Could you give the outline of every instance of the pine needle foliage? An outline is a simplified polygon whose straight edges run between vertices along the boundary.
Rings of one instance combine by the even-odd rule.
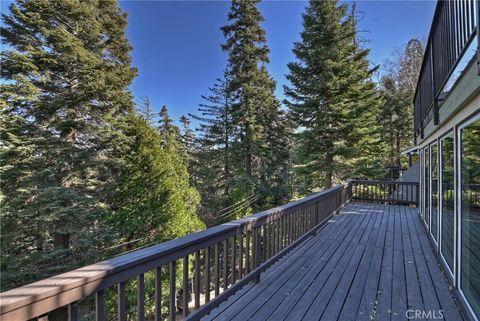
[[[292,84],[284,87],[287,98],[285,102],[290,112],[290,116],[296,127],[296,157],[295,164],[298,169],[297,175],[304,185],[303,194],[319,188],[329,188],[334,183],[350,177],[374,177],[382,168],[382,145],[376,119],[381,101],[371,76],[375,70],[369,67],[368,56],[369,50],[361,47],[357,38],[355,15],[348,12],[348,6],[343,4],[339,5],[337,1],[310,1],[303,16],[303,28],[300,41],[294,44],[293,52],[297,60],[288,64],[289,72],[287,78]]]
[[[97,246],[105,241],[98,232],[105,211],[109,185],[114,183],[119,166],[118,158],[124,145],[125,116],[133,111],[132,95],[128,89],[137,72],[131,66],[130,45],[125,37],[126,17],[115,1],[19,1],[10,5],[10,15],[3,14],[2,42],[9,46],[2,52],[1,91],[2,135],[1,158],[2,192],[2,286],[8,287],[12,283],[23,283],[88,261],[94,257]]]

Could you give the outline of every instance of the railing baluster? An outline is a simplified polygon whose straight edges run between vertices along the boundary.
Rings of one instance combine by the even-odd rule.
[[[227,239],[223,241],[223,271],[224,279],[223,277],[224,285],[224,290],[226,290],[228,286],[228,241]]]
[[[271,231],[270,234],[270,249],[269,258],[275,255],[275,246],[276,228],[276,223],[275,219],[273,219],[270,224]]]
[[[310,206],[310,208],[311,216],[310,214],[311,225],[312,229],[315,225],[316,227],[316,221],[317,205],[318,204],[314,203]],[[339,194],[339,198],[341,201],[342,197],[342,194]]]
[[[267,240],[267,224],[265,224],[261,226],[261,239],[259,240],[259,244],[261,247],[261,255],[258,265],[262,263],[261,262],[265,261],[267,251],[267,247],[266,249],[268,243]]]
[[[219,243],[216,243],[215,246],[215,290],[215,297],[219,295],[220,283],[221,282],[220,277],[220,258],[219,247]]]
[[[171,321],[175,321],[176,319],[176,262],[175,260],[171,262],[170,263],[169,269],[170,267],[169,276],[169,285],[170,289],[169,298],[169,318]]]
[[[263,259],[262,257],[262,262],[267,260],[270,256],[270,236],[271,228],[270,223],[266,223],[264,226],[264,236],[263,241],[265,249]]]
[[[277,243],[278,231],[278,221],[279,220],[275,219],[274,220],[272,223],[273,227],[273,231],[272,250],[272,256],[276,254],[277,253],[277,249],[278,241]]]
[[[278,253],[280,251],[281,247],[281,229],[282,217],[279,215],[277,219],[277,229],[276,246],[276,253]]]
[[[290,225],[291,232],[290,233],[291,236],[290,243],[293,243],[295,239],[296,229],[296,211],[294,210],[293,209],[290,215],[291,224]]]
[[[410,187],[409,201],[412,202],[414,199],[414,187],[412,184]]]
[[[236,281],[236,260],[237,262],[236,253],[236,244],[237,240],[236,235],[232,237],[232,244],[231,248],[232,254],[231,252],[232,260],[231,279],[231,284],[234,284]]]
[[[306,231],[306,226],[307,222],[306,217],[306,208],[304,207],[302,207],[301,212],[301,220],[302,226],[301,235],[300,233],[299,237],[305,233]]]
[[[294,217],[295,222],[293,226],[294,230],[293,231],[293,241],[294,243],[298,236],[298,232],[300,229],[300,221],[299,217],[300,215],[300,211],[298,210],[296,210],[293,217]]]
[[[187,317],[189,313],[189,309],[188,305],[189,301],[189,257],[187,254],[183,259],[183,317],[185,318]]]
[[[194,284],[195,290],[195,309],[198,309],[200,306],[200,282],[201,278],[200,271],[200,251],[196,251],[194,261],[195,259],[195,269],[194,278],[195,286]]]
[[[78,303],[76,302],[74,302],[68,305],[68,321],[78,321]]]
[[[271,258],[275,253],[275,232],[276,234],[275,225],[275,220],[272,220],[270,224],[270,236],[269,234],[270,246],[269,257],[267,258]]]
[[[102,290],[98,291],[97,291],[95,295],[96,305],[96,313],[95,311],[96,317],[96,321],[104,321],[105,314],[104,295],[104,291]]]
[[[257,269],[260,253],[260,247],[259,242],[260,244],[260,238],[259,234],[260,234],[258,226],[253,229],[253,269]]]
[[[205,260],[206,274],[205,293],[205,303],[208,303],[210,300],[211,279],[211,269],[210,265],[211,257],[211,248],[209,245],[206,249]]]
[[[302,209],[300,208],[297,215],[297,223],[298,227],[296,237],[296,239],[298,239],[302,232],[303,227],[302,213]]]
[[[118,295],[118,313],[119,321],[126,321],[126,300],[125,289],[126,283],[124,282],[120,282],[117,287]]]
[[[295,211],[291,210],[288,215],[289,217],[289,243],[290,245],[293,241],[294,237],[293,232],[294,234],[294,212]]]
[[[137,276],[137,317],[138,321],[144,321],[145,319],[145,307],[144,303],[145,299],[144,275],[145,274],[141,274]]]
[[[283,228],[284,218],[283,214],[279,214],[278,223],[278,251],[280,251],[283,247],[283,232],[284,234]]]
[[[161,298],[162,296],[162,292],[161,267],[157,267],[155,270],[155,321],[159,321],[163,320],[161,313],[162,302]]]
[[[246,265],[246,274],[250,273],[250,254],[251,256],[250,247],[250,243],[251,239],[250,237],[251,233],[252,232],[247,230],[246,233]]]
[[[241,231],[238,235],[239,256],[238,263],[239,268],[238,277],[240,280],[243,276],[243,265],[244,261],[243,259],[244,251],[244,247],[243,245],[244,241],[243,234]]]

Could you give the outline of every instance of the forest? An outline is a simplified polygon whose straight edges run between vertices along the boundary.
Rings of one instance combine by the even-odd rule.
[[[1,36],[3,45],[0,92],[1,258],[1,291],[6,290],[126,252],[172,239],[288,202],[353,178],[369,179],[387,177],[389,166],[404,166],[399,153],[413,144],[413,96],[424,50],[421,40],[413,39],[395,52],[383,66],[372,65],[367,42],[358,34],[358,15],[354,5],[336,1],[311,1],[306,4],[300,41],[291,44],[295,59],[288,64],[288,85],[283,88],[286,98],[283,102],[275,94],[277,84],[268,71],[270,51],[258,1],[232,0],[227,25],[220,26],[224,39],[221,48],[228,59],[223,72],[200,99],[202,103],[177,121],[171,118],[167,106],[153,106],[148,96],[136,102],[129,87],[139,72],[132,66],[131,45],[125,34],[128,19],[115,0],[64,1],[16,0],[2,16]]]

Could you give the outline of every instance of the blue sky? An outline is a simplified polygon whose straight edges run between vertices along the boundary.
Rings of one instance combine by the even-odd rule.
[[[226,1],[120,1],[121,6],[128,14],[129,21],[127,35],[134,48],[132,55],[135,66],[139,68],[139,75],[131,86],[136,98],[145,95],[149,95],[157,111],[163,105],[167,105],[172,116],[176,121],[183,114],[195,112],[201,100],[200,96],[206,93],[217,77],[221,76],[227,60],[219,45],[225,41],[219,28],[225,24],[230,3]],[[380,65],[392,52],[394,48],[404,45],[410,39],[414,37],[425,39],[428,34],[436,1],[357,1],[358,13],[363,17],[359,24],[362,37],[369,41],[366,46],[371,48],[371,62]],[[294,59],[291,51],[294,41],[298,41],[302,26],[301,16],[307,2],[303,1],[265,1],[260,4],[260,9],[265,19],[263,26],[266,30],[271,62],[269,66],[270,73],[277,81],[277,97],[283,98],[283,84],[286,84],[287,63]]]
[[[120,5],[128,14],[127,36],[133,46],[133,63],[140,71],[131,88],[137,99],[145,95],[149,95],[157,111],[164,105],[168,106],[172,118],[177,120],[181,115],[196,111],[202,94],[208,94],[208,89],[225,68],[226,58],[220,47],[224,40],[220,28],[227,23],[226,18],[230,3],[226,1],[120,1]],[[380,65],[392,52],[395,47],[403,46],[412,37],[425,39],[429,31],[436,1],[357,1],[357,8],[362,18],[359,25],[362,37],[368,40],[367,47],[371,48],[371,62]],[[294,42],[298,40],[302,27],[301,15],[307,3],[303,1],[267,1],[260,3],[260,9],[266,20],[263,25],[266,30],[268,43],[271,51],[269,70],[271,74],[277,81],[277,96],[283,100],[283,85],[286,84],[287,63],[294,59],[291,50]],[[2,12],[4,12],[9,2],[2,1]]]

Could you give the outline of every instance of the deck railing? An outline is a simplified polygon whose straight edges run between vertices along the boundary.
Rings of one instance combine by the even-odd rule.
[[[432,24],[428,38],[414,99],[414,124],[415,136],[422,135],[424,126],[429,120],[433,118],[436,125],[438,122],[438,100],[446,84],[476,35],[479,42],[477,53],[480,55],[480,29],[478,25],[479,13],[478,0],[467,0],[461,1],[453,0],[437,1],[437,3]]]
[[[136,294],[134,314],[137,320],[154,319],[158,321],[181,319],[197,320],[217,306],[235,291],[251,281],[257,281],[263,271],[303,240],[311,235],[351,198],[351,184],[346,184],[317,193],[303,199],[250,216],[170,241],[133,252],[8,291],[0,294],[0,319],[6,321],[18,321],[38,318],[42,320],[78,320],[86,311],[79,302],[86,302],[91,306],[89,319],[110,320],[113,316],[106,316],[106,307],[111,307],[113,299],[116,312],[113,318],[119,320],[127,320],[127,296],[134,285]],[[154,292],[152,297],[148,299],[153,308],[145,312],[146,288],[151,285],[151,275],[153,275]]]
[[[354,180],[350,182],[352,190],[352,201],[359,201],[380,203],[387,204],[412,205],[418,206],[419,200],[419,182],[380,181],[362,180]]]

